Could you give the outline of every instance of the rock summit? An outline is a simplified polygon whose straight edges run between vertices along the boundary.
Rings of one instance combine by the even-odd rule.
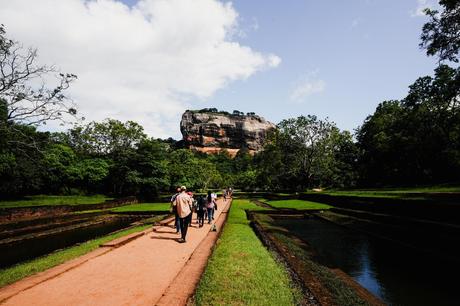
[[[208,153],[217,153],[225,149],[231,156],[235,156],[239,150],[245,148],[252,154],[262,149],[265,140],[269,131],[277,128],[274,124],[253,113],[249,113],[245,114],[238,111],[231,113],[220,111],[214,108],[194,111],[189,109],[183,114],[180,126],[185,146],[193,150]]]

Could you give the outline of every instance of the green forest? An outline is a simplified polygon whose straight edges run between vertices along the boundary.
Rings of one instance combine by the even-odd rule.
[[[179,185],[184,185],[193,190],[230,187],[244,190],[301,191],[312,188],[358,188],[416,186],[460,183],[460,75],[459,60],[460,38],[460,12],[455,1],[440,1],[442,12],[426,9],[430,19],[422,28],[420,47],[430,56],[437,57],[438,63],[431,76],[421,76],[408,86],[408,95],[397,100],[382,101],[354,132],[340,130],[334,122],[311,115],[282,120],[266,142],[263,150],[253,156],[242,148],[234,158],[224,151],[214,155],[193,152],[181,146],[181,142],[173,139],[158,139],[147,135],[141,125],[132,121],[123,122],[113,119],[97,122],[82,121],[76,107],[65,93],[77,76],[61,73],[54,68],[37,64],[37,50],[24,48],[21,44],[8,36],[7,27],[0,26],[0,198],[13,198],[36,194],[104,194],[115,196],[135,195],[145,199],[155,198],[162,192],[169,192]],[[64,132],[41,132],[38,128],[50,121],[72,122],[71,128]],[[50,75],[58,75],[58,86],[35,85]]]

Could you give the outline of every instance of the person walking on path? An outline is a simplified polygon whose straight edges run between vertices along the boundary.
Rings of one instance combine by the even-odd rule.
[[[174,212],[175,218],[174,226],[176,229],[176,233],[180,233],[180,229],[179,216],[177,212],[177,208],[175,204],[176,197],[180,194],[181,190],[181,188],[179,187],[177,187],[176,192],[172,197],[170,201],[171,203],[171,207],[173,214]]]
[[[190,218],[189,226],[192,227],[193,227],[193,221],[192,223],[193,218],[193,214],[196,210],[196,198],[195,200],[193,192],[189,191],[187,193],[190,197],[191,198],[191,202],[192,204],[190,206],[191,211]]]
[[[181,233],[181,237],[178,241],[182,243],[186,242],[186,238],[188,227],[191,221],[192,212],[191,208],[193,204],[192,199],[186,192],[186,187],[182,185],[180,194],[176,196],[174,204],[176,207],[179,218],[179,221]]]
[[[202,227],[204,224],[204,217],[206,209],[206,201],[204,197],[203,196],[199,196],[197,202],[197,206],[196,210],[197,212],[197,216],[199,227]]]
[[[215,199],[212,194],[211,191],[208,191],[207,202],[206,208],[207,207],[208,224],[210,224],[213,219],[214,219],[214,209],[216,204]]]

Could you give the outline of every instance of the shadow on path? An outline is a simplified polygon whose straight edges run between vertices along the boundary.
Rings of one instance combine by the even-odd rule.
[[[151,239],[166,240],[173,240],[177,241],[180,237],[157,237],[153,236],[149,238]]]

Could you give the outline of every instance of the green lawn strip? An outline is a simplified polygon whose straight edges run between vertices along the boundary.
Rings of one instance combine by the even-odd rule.
[[[423,199],[424,194],[437,193],[456,193],[460,192],[460,186],[432,186],[428,187],[406,188],[388,188],[376,189],[354,190],[327,190],[320,193],[325,194],[343,196],[368,197],[375,197],[398,198],[417,198]]]
[[[198,287],[195,301],[196,305],[295,305],[301,298],[301,292],[291,282],[287,273],[282,264],[278,263],[271,254],[262,244],[251,228],[245,214],[245,209],[257,210],[262,209],[246,200],[234,200],[230,211],[228,220]]]
[[[146,212],[151,211],[156,212],[160,211],[163,212],[169,212],[170,204],[171,203],[138,203],[140,204],[135,204],[127,205],[111,209],[112,212]]]
[[[332,207],[328,205],[320,203],[303,200],[291,199],[287,200],[264,201],[273,207],[277,208],[294,209],[302,210],[317,209],[328,209]]]
[[[378,198],[404,199],[424,199],[423,194],[417,195],[407,195],[407,193],[399,192],[395,192],[373,191],[352,191],[354,192],[348,191],[331,191],[327,192],[320,192],[323,194],[334,196],[359,197]]]
[[[108,200],[114,199],[103,195],[81,196],[64,196],[42,195],[38,195],[34,196],[27,196],[20,200],[12,201],[0,201],[0,208],[25,207],[31,206],[60,205],[73,205],[96,204],[102,203]]]
[[[89,214],[99,212],[105,211],[102,209],[96,209],[94,210],[90,210],[78,211],[72,213],[74,214],[78,214],[76,215],[85,214]]]
[[[99,245],[132,233],[141,231],[151,226],[151,224],[146,224],[144,225],[135,227],[124,230],[85,242],[65,249],[59,250],[47,255],[0,270],[0,287],[10,284],[23,278],[45,270],[53,267],[72,259],[83,255],[97,249]],[[160,219],[165,216],[157,216],[156,220]]]
[[[351,288],[340,278],[328,268],[314,261],[311,257],[311,253],[310,253],[299,245],[297,240],[293,239],[291,234],[285,229],[273,224],[273,219],[267,215],[259,214],[261,215],[256,215],[256,219],[260,225],[286,247],[292,255],[302,259],[303,269],[314,275],[329,292],[337,305],[351,306],[354,305],[369,305],[366,301],[359,297],[355,291]]]

